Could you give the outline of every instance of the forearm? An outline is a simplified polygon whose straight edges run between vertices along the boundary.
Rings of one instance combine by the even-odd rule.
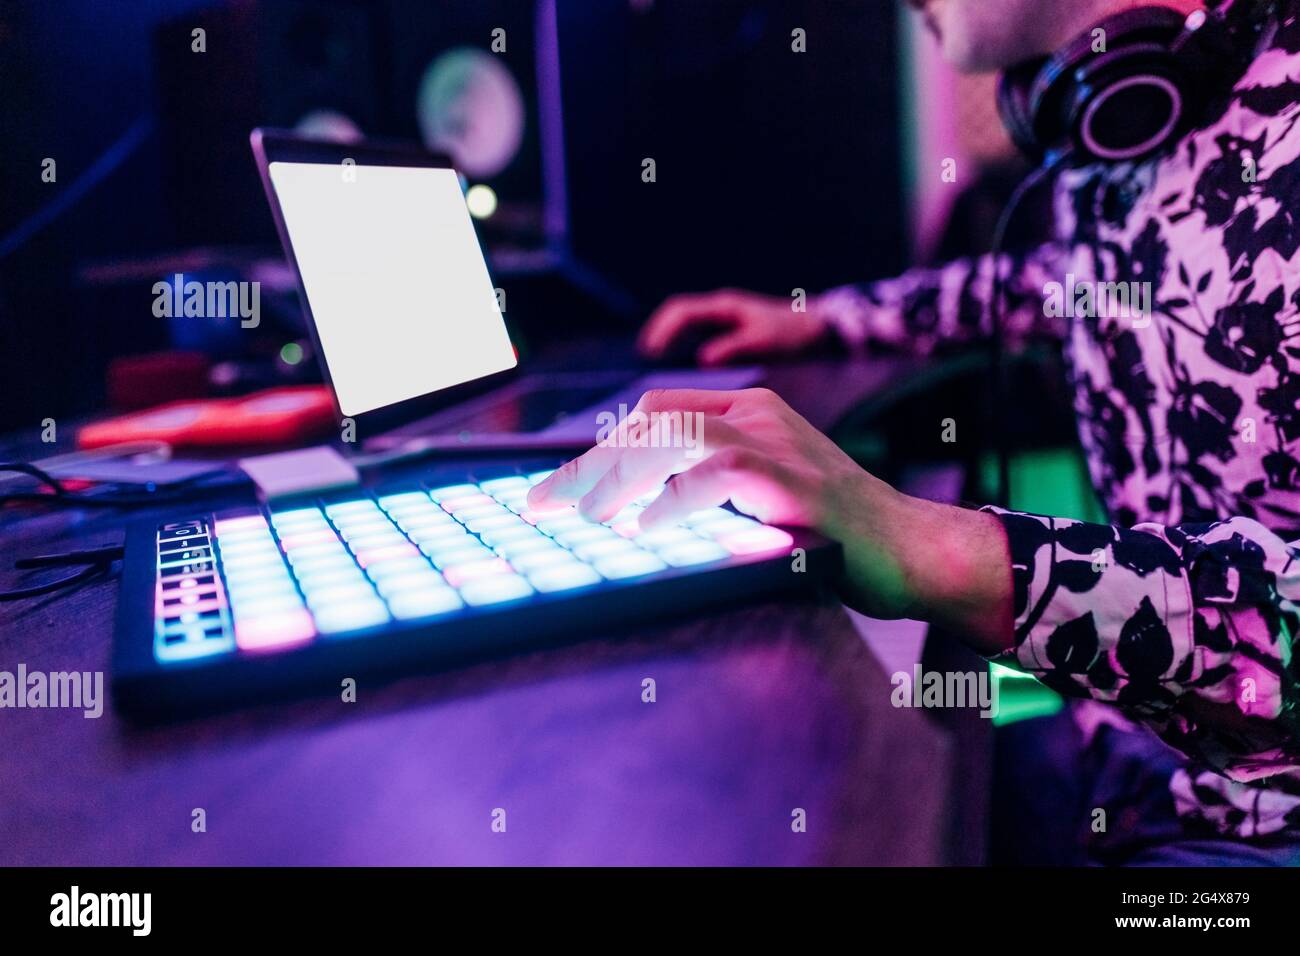
[[[966,639],[977,652],[990,656],[1005,650],[1012,642],[1012,578],[1006,534],[1000,521],[992,515],[906,496],[864,472],[863,487],[851,497],[861,504],[832,519],[830,531],[844,546],[850,601],[877,615],[914,618],[943,626]]]
[[[819,295],[810,302],[810,309],[851,348],[881,346],[913,354],[927,354],[941,346],[981,339],[992,333],[990,302],[994,287],[994,260],[990,255],[978,258],[956,260],[938,268],[915,268],[896,278],[839,287]],[[1043,306],[1043,289],[1053,276],[1064,273],[1064,250],[1051,242],[1025,255],[1003,255],[998,261],[1001,283],[999,322],[1002,332],[1016,342],[1032,337],[1059,340],[1065,335],[1065,321],[1047,315]]]
[[[987,657],[1005,651],[1013,641],[1012,575],[1006,534],[1000,522],[990,514],[909,497],[908,523],[915,546],[907,571],[910,592],[916,596],[916,610],[911,616],[945,627]]]

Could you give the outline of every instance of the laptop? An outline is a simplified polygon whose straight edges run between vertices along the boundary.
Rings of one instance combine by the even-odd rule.
[[[841,567],[839,547],[807,531],[772,527],[727,507],[704,508],[675,527],[643,532],[636,517],[665,487],[650,490],[605,523],[589,522],[574,510],[536,514],[527,507],[528,491],[560,462],[522,444],[519,452],[469,460],[462,451],[372,470],[359,487],[213,510],[198,505],[128,527],[113,651],[112,684],[115,707],[128,716],[150,720],[218,710],[261,699],[310,694],[337,696],[343,679],[385,678],[599,635],[633,623],[819,587]],[[285,248],[296,270],[322,368],[333,385],[340,414],[376,436],[461,408],[428,411],[429,405],[487,384],[527,395],[527,382],[506,380],[518,366],[455,170],[429,153],[376,147],[343,147],[255,133],[254,143]],[[615,413],[616,387],[593,405]],[[587,377],[587,396],[616,382]],[[550,441],[545,426],[537,431],[537,448]]]

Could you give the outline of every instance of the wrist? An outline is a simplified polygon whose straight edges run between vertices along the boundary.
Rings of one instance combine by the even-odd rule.
[[[830,483],[817,527],[844,546],[847,602],[870,616],[890,618],[908,617],[950,628],[981,654],[994,655],[1010,645],[1012,638],[1012,597],[1009,547],[1002,524],[994,515],[923,500],[900,492],[854,465]]]
[[[948,628],[982,654],[994,655],[1012,643],[1012,599],[1009,548],[1001,522],[994,515],[936,503],[903,494],[863,471],[861,482],[849,500],[857,504],[831,524],[830,533],[844,543],[850,586],[859,606],[873,616],[915,618]]]
[[[1001,521],[987,513],[911,498],[907,507],[907,540],[900,543],[908,589],[915,599],[913,616],[951,629],[981,654],[993,655],[1009,647],[1012,641],[1012,586],[1009,547]]]
[[[837,339],[836,335],[831,324],[814,301],[810,301],[805,309],[793,309],[789,316],[790,320],[785,327],[791,331],[787,337],[787,344],[796,348],[805,349],[825,341]]]

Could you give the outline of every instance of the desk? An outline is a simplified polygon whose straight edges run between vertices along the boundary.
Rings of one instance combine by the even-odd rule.
[[[133,730],[108,711],[99,720],[60,710],[0,710],[0,864],[926,864],[944,861],[953,739],[920,712],[890,706],[892,685],[836,602],[808,599],[750,607],[622,633],[595,633],[583,644],[378,686],[361,680],[356,704],[320,699],[272,705],[162,728]],[[100,580],[65,594],[0,606],[0,669],[105,671],[107,682],[116,580]],[[0,552],[11,556],[117,540],[120,516],[69,511],[0,519]],[[840,362],[842,393],[830,395],[827,370],[808,364],[789,369],[790,379],[815,382],[816,423],[828,428],[836,402],[848,407],[862,383]],[[642,702],[641,681],[655,679],[657,701]],[[806,811],[807,833],[792,832],[792,811]],[[206,813],[206,833],[190,830],[195,807]],[[505,809],[506,833],[492,832],[492,813]]]

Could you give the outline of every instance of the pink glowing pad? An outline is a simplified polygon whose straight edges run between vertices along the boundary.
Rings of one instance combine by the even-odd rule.
[[[238,621],[235,626],[236,643],[239,648],[250,651],[274,650],[310,641],[317,633],[312,618],[306,609]]]
[[[793,539],[790,534],[780,529],[768,526],[763,526],[730,534],[719,538],[717,542],[734,555],[746,555],[788,549],[793,545]]]

